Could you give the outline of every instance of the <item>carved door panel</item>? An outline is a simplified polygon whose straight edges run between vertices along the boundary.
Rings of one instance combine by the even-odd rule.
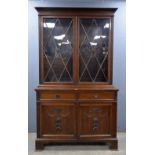
[[[75,108],[74,104],[70,103],[42,103],[41,108],[40,129],[41,127],[41,136],[47,138],[49,137],[50,138],[71,138],[75,137],[76,128],[75,123]]]
[[[80,138],[88,138],[99,137],[97,138],[107,137],[111,136],[112,132],[112,123],[113,119],[112,112],[112,103],[102,104],[94,104],[88,103],[90,104],[81,104],[80,107],[79,126]]]

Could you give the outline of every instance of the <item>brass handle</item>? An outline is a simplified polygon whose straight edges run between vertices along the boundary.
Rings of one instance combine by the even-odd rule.
[[[99,97],[99,95],[94,95],[93,98],[98,99]]]
[[[51,98],[55,99],[59,99],[60,97],[60,95],[55,95]]]

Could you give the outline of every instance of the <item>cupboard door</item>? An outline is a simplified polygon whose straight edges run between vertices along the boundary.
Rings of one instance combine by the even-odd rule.
[[[54,18],[46,17],[44,18],[43,19],[43,34],[42,39],[43,37],[42,58],[43,63],[42,70],[42,81],[45,82],[72,82],[73,80],[73,62],[72,57],[73,53],[73,49],[72,45],[73,41],[73,19],[71,18]]]
[[[71,138],[75,137],[76,127],[75,121],[76,123],[75,116],[75,108],[74,104],[70,103],[41,103],[41,114],[40,121],[41,127],[40,125],[41,131],[41,136],[45,138],[65,138]]]
[[[80,138],[88,138],[90,139],[94,137],[99,138],[105,137],[109,137],[112,136],[113,120],[112,103],[97,104],[91,104],[87,103],[85,104],[80,104],[80,108],[79,125],[79,132]]]
[[[80,18],[79,21],[79,48],[79,81],[82,82],[109,82],[111,79],[110,75],[111,73],[109,64],[110,65],[111,65],[110,58],[111,49],[110,48],[110,41],[111,29],[110,31],[111,26],[111,22],[110,18]]]

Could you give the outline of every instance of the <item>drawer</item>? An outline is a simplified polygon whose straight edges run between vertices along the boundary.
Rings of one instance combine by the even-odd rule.
[[[68,92],[41,92],[39,93],[39,97],[40,99],[44,99],[47,100],[45,99],[58,100],[65,100],[72,99],[76,99],[76,95],[74,93]]]
[[[81,99],[85,99],[88,100],[86,99],[92,100],[90,99],[95,100],[101,99],[110,100],[108,99],[112,100],[116,98],[116,96],[115,92],[110,92],[106,91],[108,92],[92,92],[84,93],[80,93],[79,98],[79,99],[83,100]]]

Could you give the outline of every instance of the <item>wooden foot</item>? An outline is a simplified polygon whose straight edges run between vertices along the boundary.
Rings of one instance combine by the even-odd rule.
[[[44,148],[44,144],[40,141],[38,141],[36,140],[35,144],[36,150],[43,150]]]
[[[111,143],[110,148],[112,150],[118,150],[118,141],[116,140],[117,141],[113,141],[109,142]]]

